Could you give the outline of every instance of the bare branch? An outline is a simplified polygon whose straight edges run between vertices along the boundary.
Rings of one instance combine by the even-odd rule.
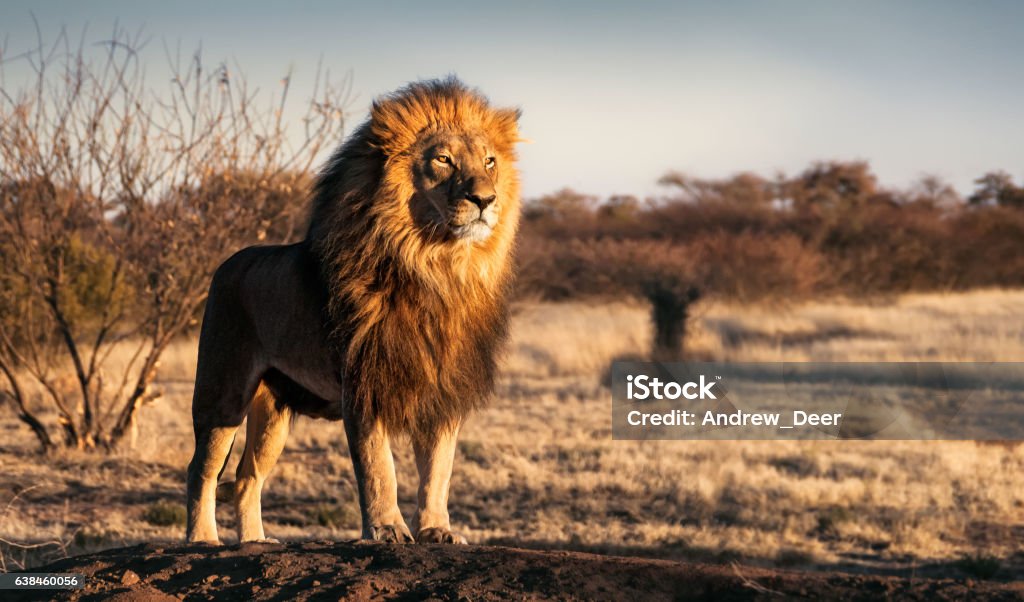
[[[30,79],[19,89],[8,89],[1,69],[17,55],[0,52],[0,202],[0,362],[8,369],[0,383],[0,395],[15,400],[11,407],[25,406],[18,378],[37,382],[47,404],[56,410],[68,444],[83,448],[115,445],[145,403],[152,401],[159,357],[174,338],[194,326],[214,267],[238,248],[258,242],[290,240],[302,216],[311,180],[306,173],[318,154],[341,138],[349,81],[334,88],[319,66],[305,114],[297,120],[288,115],[293,97],[293,73],[287,72],[277,93],[265,95],[249,85],[238,63],[209,68],[201,47],[189,55],[162,44],[171,77],[158,77],[159,87],[146,84],[141,32],[129,33],[115,23],[110,35],[91,41],[85,31],[74,43],[64,30],[50,46],[38,30],[34,48],[20,57],[29,66]],[[115,347],[132,345],[127,361],[114,368]]]

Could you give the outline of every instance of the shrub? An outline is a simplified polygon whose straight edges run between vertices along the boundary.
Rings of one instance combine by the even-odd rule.
[[[1002,566],[1001,560],[996,557],[982,553],[964,555],[956,564],[957,568],[970,576],[981,579],[991,579],[996,576]]]
[[[168,502],[162,500],[148,506],[143,517],[146,522],[152,525],[159,526],[177,526],[184,527],[186,523],[186,519],[187,515],[185,506],[178,503]]]
[[[361,519],[358,512],[350,505],[337,504],[333,505],[321,504],[316,507],[312,513],[312,517],[315,522],[321,526],[332,528],[357,528],[360,524]]]

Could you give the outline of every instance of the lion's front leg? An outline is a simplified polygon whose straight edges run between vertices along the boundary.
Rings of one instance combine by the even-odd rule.
[[[359,492],[362,521],[362,538],[377,541],[408,543],[414,541],[399,509],[397,499],[397,484],[389,437],[380,420],[362,421],[346,411],[344,422]]]
[[[452,543],[463,544],[467,543],[463,536],[452,531],[447,507],[450,481],[452,473],[458,434],[461,425],[459,424],[428,434],[418,435],[413,438],[413,444],[419,476],[418,503],[416,515],[413,524],[417,542],[426,543]]]

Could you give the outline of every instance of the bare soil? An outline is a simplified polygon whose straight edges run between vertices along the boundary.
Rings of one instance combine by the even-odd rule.
[[[355,542],[302,542],[282,544],[249,544],[223,547],[146,544],[64,559],[32,571],[84,574],[88,587],[78,591],[5,592],[10,600],[52,599],[67,600],[327,600],[350,599],[415,600],[487,600],[554,599],[577,600],[706,600],[818,599],[851,600],[903,599],[908,600],[1024,600],[1024,582],[1006,583],[953,579],[911,578],[831,572],[805,572],[597,555],[578,552],[541,551],[491,546],[400,545]]]

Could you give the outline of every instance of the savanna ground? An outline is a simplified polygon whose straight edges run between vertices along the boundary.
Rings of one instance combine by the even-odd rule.
[[[892,574],[1010,580],[1024,577],[1024,445],[963,442],[762,442],[612,441],[610,431],[610,395],[602,380],[613,358],[645,354],[651,335],[647,309],[637,304],[522,304],[516,306],[511,339],[493,406],[471,419],[463,431],[452,488],[451,521],[471,542],[772,567],[827,568]],[[184,473],[192,451],[190,406],[196,341],[183,339],[164,356],[158,380],[164,397],[141,410],[135,448],[105,456],[66,451],[40,457],[30,434],[5,408],[0,414],[0,569],[17,570],[71,554],[154,541],[176,542],[184,539]],[[746,361],[797,360],[844,361],[1024,361],[1024,291],[992,290],[958,294],[913,294],[865,304],[840,300],[785,306],[731,306],[719,303],[697,306],[686,353],[697,359]],[[342,424],[299,418],[263,496],[267,535],[284,540],[343,540],[359,536],[356,494]],[[415,468],[408,444],[396,447],[400,503],[410,517],[415,503]],[[217,508],[222,539],[234,542],[232,510],[226,502]],[[242,446],[238,441],[224,479],[228,479]]]

